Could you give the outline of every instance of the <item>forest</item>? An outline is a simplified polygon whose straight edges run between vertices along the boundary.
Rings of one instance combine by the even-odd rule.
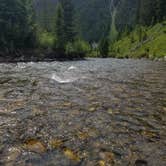
[[[4,57],[29,57],[31,54],[38,59],[53,58],[62,58],[97,57],[117,57],[121,58],[132,57],[165,57],[166,49],[164,44],[166,40],[166,0],[93,0],[23,0],[1,0],[0,5],[0,55]],[[156,44],[157,48],[153,49]]]
[[[0,0],[0,166],[166,166],[166,0]]]

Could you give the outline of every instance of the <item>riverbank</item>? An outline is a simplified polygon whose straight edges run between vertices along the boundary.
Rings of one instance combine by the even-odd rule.
[[[7,63],[24,62],[36,62],[43,61],[48,62],[55,61],[67,61],[80,60],[84,60],[84,55],[82,54],[70,54],[58,53],[54,51],[50,50],[42,49],[36,49],[34,50],[22,50],[16,51],[12,53],[8,53],[0,52],[0,63]]]
[[[16,54],[3,54],[1,51],[0,56],[0,63],[9,63],[26,62],[45,62],[62,61],[76,61],[85,60],[89,58],[95,58],[91,56],[84,56],[76,54],[71,55],[59,54],[56,53],[52,51],[50,51],[42,50],[44,51],[38,50],[29,51],[31,50],[27,51],[22,51]],[[144,56],[139,57],[135,56],[125,56],[121,55],[123,56],[110,56],[106,58],[102,58],[105,59],[109,59],[113,58],[118,59],[147,59],[155,61],[166,61],[166,56],[162,57],[157,57],[151,58]],[[94,57],[98,59],[101,59],[98,57]]]

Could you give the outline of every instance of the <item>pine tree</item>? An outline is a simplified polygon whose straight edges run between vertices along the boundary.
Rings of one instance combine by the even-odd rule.
[[[56,27],[55,29],[57,41],[56,42],[56,48],[60,51],[64,51],[65,47],[68,43],[70,43],[74,42],[76,36],[76,32],[75,29],[76,29],[75,25],[74,12],[74,8],[70,0],[60,0],[60,1],[57,6],[56,13],[56,23],[55,21]]]
[[[56,11],[56,19],[55,23],[56,29],[55,27],[56,38],[56,42],[55,44],[57,45],[54,47],[60,51],[64,51],[65,43],[64,34],[65,36],[64,31],[64,11],[62,7],[61,3],[58,3]]]
[[[140,0],[139,18],[139,23],[143,25],[151,25],[161,21],[165,19],[164,18],[166,15],[166,1],[164,0]]]
[[[166,20],[166,1],[164,0],[156,0],[155,10],[156,16],[156,21],[159,22],[164,20],[165,18]]]
[[[65,41],[66,43],[71,42],[73,42],[75,38],[76,35],[74,23],[74,7],[71,1],[72,0],[61,0],[62,7],[64,12],[64,33]]]
[[[9,51],[13,51],[16,49],[33,47],[35,43],[36,39],[35,32],[35,26],[33,20],[33,16],[32,1],[30,0],[1,0],[0,5],[0,10],[1,8],[0,15],[0,41],[1,49],[5,49]]]
[[[101,57],[105,58],[106,57],[108,56],[109,50],[109,41],[107,37],[106,37],[102,39],[99,44],[99,49]]]

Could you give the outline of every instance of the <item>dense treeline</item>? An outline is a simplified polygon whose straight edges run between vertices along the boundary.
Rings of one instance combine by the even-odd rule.
[[[117,4],[116,4],[114,8],[117,12],[115,18],[115,24],[114,26],[118,32],[118,35],[116,35],[116,39],[110,46],[109,52],[110,56],[119,57],[146,57],[150,58],[161,57],[166,56],[166,46],[165,48],[166,37],[165,30],[166,26],[164,20],[166,20],[166,1],[164,0],[119,0]],[[113,33],[111,37],[115,37],[115,33]]]
[[[24,48],[34,48],[36,45],[36,27],[34,23],[34,13],[31,0],[1,0],[0,3],[0,48],[8,52]]]
[[[109,23],[111,26],[112,20],[113,22],[115,18],[115,25],[118,32],[122,32],[126,30],[126,29],[131,30],[138,24],[145,25],[150,25],[163,20],[166,15],[166,1],[164,0],[107,0],[83,0],[85,1],[79,0],[71,0],[75,7],[76,12],[74,13],[79,20],[79,28],[81,36],[86,40],[91,42],[95,41],[98,42],[104,34],[104,31],[107,30]],[[52,29],[53,25],[53,21],[55,14],[54,9],[55,11],[55,4],[57,4],[58,0],[36,0],[36,5],[37,19],[39,23],[43,28],[43,22],[50,22],[44,24],[50,27],[46,29]],[[113,14],[116,9],[116,13],[114,16]],[[48,16],[42,16],[46,14]]]
[[[163,21],[166,17],[166,1],[164,0],[114,0],[117,2],[114,8],[114,10],[117,10],[116,19],[116,27],[118,31],[119,32],[123,32],[127,30],[130,31],[137,25],[143,25],[145,26],[154,25],[155,23]]]
[[[76,20],[76,12],[73,5],[72,1],[66,0],[60,0],[56,3],[54,11],[54,17],[52,17],[52,21],[49,26],[48,19],[49,13],[47,13],[47,9],[44,13],[48,15],[47,17],[44,17],[44,21],[40,25],[37,14],[36,9],[36,5],[38,4],[31,0],[2,0],[0,3],[0,54],[16,56],[24,56],[25,50],[41,50],[37,52],[40,54],[42,50],[47,56],[50,56],[51,53],[51,59],[56,57],[60,58],[83,57],[90,49],[90,45],[81,39],[81,34],[79,37],[78,28],[78,24]],[[46,5],[45,1],[41,1],[42,5]],[[29,56],[34,56],[33,54]]]
[[[163,20],[166,16],[166,1],[164,0],[140,0],[139,9],[139,15],[138,20],[140,24],[147,25],[152,25]]]
[[[79,24],[77,28],[79,29],[79,33],[82,38],[88,41],[98,41],[103,34],[105,27],[111,21],[110,12],[110,8],[109,8],[111,0],[103,0],[105,1],[99,0],[68,0],[72,2],[75,8],[75,14],[76,22]],[[55,13],[56,5],[58,2],[58,0],[34,0],[34,3],[36,11],[37,16],[37,21],[42,28],[47,29],[47,31],[52,31],[54,26]]]
[[[85,55],[97,56],[102,54],[102,57],[108,57],[112,44],[130,33],[135,27],[142,26],[150,26],[163,21],[166,19],[166,0],[97,0],[22,0],[0,0],[0,52],[11,53],[23,50],[31,49],[32,50],[40,50],[52,53],[52,57],[58,54],[65,57],[76,56],[81,57]],[[138,31],[140,35],[140,41],[146,39],[146,33],[141,28]]]

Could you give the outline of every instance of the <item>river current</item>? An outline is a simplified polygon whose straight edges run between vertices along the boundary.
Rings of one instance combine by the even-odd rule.
[[[58,62],[20,63],[16,63],[0,64],[0,166],[102,166],[148,166],[166,166],[166,62],[159,62],[142,59],[143,60],[125,59],[127,60],[113,59],[88,59],[83,61]]]

